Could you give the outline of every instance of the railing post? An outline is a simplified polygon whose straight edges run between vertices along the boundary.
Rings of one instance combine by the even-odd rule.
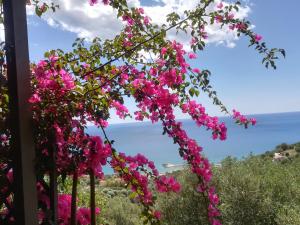
[[[56,143],[56,139],[54,131],[49,131],[50,134],[49,139],[49,150],[52,164],[51,162],[51,164],[49,174],[50,181],[49,182],[49,186],[50,194],[49,192],[50,201],[51,219],[50,217],[52,225],[57,225],[58,217],[58,210],[57,205],[58,201],[57,184],[57,177],[56,158],[57,148]]]
[[[76,222],[77,200],[77,193],[78,177],[78,173],[76,169],[75,170],[73,176],[72,190],[72,194],[71,211],[71,220],[70,224],[72,225],[76,225],[77,221]]]
[[[30,73],[29,62],[28,41],[26,15],[26,5],[25,0],[3,0],[5,34],[7,66],[8,78],[10,119],[9,123],[12,136],[11,143],[13,154],[14,190],[14,215],[16,220],[16,224],[29,225],[33,225],[37,224],[37,202],[36,179],[34,169],[35,152],[33,139],[30,107],[28,101],[31,92],[30,85]]]
[[[93,170],[91,167],[90,172],[90,204],[91,220],[91,225],[96,225],[96,211],[95,194],[95,175]]]

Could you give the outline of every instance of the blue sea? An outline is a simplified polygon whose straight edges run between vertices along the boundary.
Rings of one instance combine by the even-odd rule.
[[[228,132],[228,137],[226,141],[212,140],[211,136],[211,132],[203,128],[199,128],[192,120],[182,120],[184,127],[190,136],[196,140],[199,145],[203,147],[203,152],[210,161],[217,163],[226,157],[231,156],[241,158],[248,156],[250,153],[255,154],[263,153],[268,150],[272,150],[275,146],[284,142],[290,144],[300,141],[300,112],[293,112],[289,113],[264,114],[256,115],[249,115],[257,119],[257,125],[246,129],[241,126],[236,125],[232,119],[227,117],[222,117],[219,119],[227,124]],[[161,164],[166,163],[179,164],[183,163],[178,153],[178,146],[173,144],[172,140],[166,135],[162,135],[162,128],[160,123],[154,124],[150,122],[141,122],[137,123],[118,124],[110,125],[107,129],[108,138],[115,140],[114,146],[119,152],[123,152],[129,155],[134,155],[138,153],[143,154],[155,162],[156,166],[160,171],[165,171]],[[88,127],[88,133],[102,136],[101,130],[95,127]]]

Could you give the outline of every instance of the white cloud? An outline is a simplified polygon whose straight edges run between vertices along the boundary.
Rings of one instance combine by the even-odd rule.
[[[76,33],[78,37],[82,37],[91,39],[97,36],[103,39],[115,37],[114,36],[119,32],[123,25],[121,21],[117,19],[115,10],[108,6],[104,6],[103,4],[97,4],[93,6],[89,5],[88,0],[56,0],[60,6],[60,9],[55,13],[49,13],[42,17],[51,26],[64,30]],[[194,9],[200,1],[198,0],[156,0],[157,4],[152,6],[142,6],[140,1],[141,0],[128,0],[128,3],[133,6],[140,7],[141,5],[145,10],[146,14],[151,17],[153,23],[161,25],[165,22],[166,15],[174,11],[176,11],[180,16],[184,17],[184,11],[187,10]],[[207,43],[213,43],[226,45],[228,47],[235,47],[235,42],[238,38],[234,32],[230,32],[226,29],[220,29],[218,25],[214,24],[207,27],[208,36]],[[236,12],[236,17],[241,18],[246,18],[250,12],[250,8],[247,6],[241,8],[237,14]],[[188,35],[180,34],[176,39],[186,44],[186,47],[190,38]],[[172,31],[167,34],[170,39],[175,39],[175,33],[176,32]],[[29,7],[28,12],[29,16],[33,14],[33,10]],[[211,11],[214,6],[211,6]]]

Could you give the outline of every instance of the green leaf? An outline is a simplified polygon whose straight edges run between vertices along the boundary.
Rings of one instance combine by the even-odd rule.
[[[35,12],[37,16],[41,17],[42,13],[42,12],[37,5],[35,8]]]
[[[189,91],[190,96],[193,97],[195,94],[195,89],[194,88],[190,88]]]
[[[135,192],[131,192],[129,196],[130,199],[134,199],[139,195]]]

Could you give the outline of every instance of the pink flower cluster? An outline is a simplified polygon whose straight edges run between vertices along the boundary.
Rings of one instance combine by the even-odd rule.
[[[257,34],[255,34],[254,39],[256,42],[260,42],[263,38],[261,35]]]
[[[9,145],[10,141],[9,140],[9,136],[5,134],[1,134],[0,136],[1,146],[4,147]]]
[[[143,8],[134,8],[136,9],[131,12],[129,12],[123,13],[122,18],[122,19],[126,24],[126,26],[124,30],[125,38],[124,36],[123,43],[124,47],[130,49],[131,46],[132,48],[134,44],[134,37],[137,36],[136,29],[133,28],[136,26],[143,27],[143,26],[147,27],[150,23],[150,18],[143,13],[145,13]]]
[[[223,4],[221,1],[218,5],[217,3],[217,7],[216,5],[217,9],[222,9],[224,5]]]
[[[233,117],[236,121],[237,124],[243,125],[247,128],[249,124],[254,125],[258,122],[256,120],[255,118],[251,118],[249,119],[245,116],[243,115],[239,112],[235,110],[233,110]]]
[[[201,156],[202,148],[198,146],[195,140],[189,138],[183,129],[181,123],[176,123],[172,106],[178,105],[178,97],[172,98],[172,94],[170,94],[168,89],[163,89],[160,85],[156,85],[148,81],[141,81],[134,87],[138,88],[134,96],[139,103],[137,106],[142,110],[137,113],[137,116],[143,117],[144,115],[148,115],[147,110],[150,114],[149,118],[154,122],[158,121],[158,119],[162,120],[165,130],[174,140],[180,147],[180,153],[183,158],[188,161],[192,168],[192,172],[198,175],[201,179],[203,183],[204,192],[208,192],[212,175],[211,167],[207,159]],[[210,118],[206,115],[202,120],[196,116],[200,113],[199,108],[203,114],[203,109],[197,106],[196,109],[192,107],[186,109],[191,109],[191,113],[195,118],[199,124],[208,126],[216,131],[220,132],[220,138],[226,138],[226,127],[222,124],[218,124],[218,120]],[[168,185],[163,187],[159,186],[157,180],[156,182],[158,190],[163,191],[168,190],[179,191],[179,186],[173,182],[172,178],[167,179],[163,179],[163,183]],[[210,203],[208,210],[218,211],[216,204]],[[211,216],[210,221],[220,221],[216,217],[217,213],[210,213]]]
[[[111,157],[112,152],[109,144],[103,144],[102,139],[98,136],[91,136],[89,137],[88,138],[88,143],[86,147],[83,151],[86,160],[78,166],[82,167],[84,168],[78,168],[80,172],[81,171],[85,169],[87,171],[91,169],[94,173],[94,175],[100,179],[104,178],[103,177],[102,166],[106,165],[108,157]]]
[[[150,208],[151,213],[149,215],[153,216],[153,219],[160,220],[161,216],[160,212],[152,208],[154,204],[155,199],[152,193],[149,188],[149,179],[152,178],[156,185],[157,190],[161,192],[180,192],[180,184],[172,177],[163,176],[159,176],[157,169],[155,167],[153,162],[148,160],[144,155],[138,154],[135,157],[127,156],[123,153],[118,153],[120,154],[114,156],[111,162],[111,166],[130,187],[133,192],[145,207]]]
[[[149,183],[148,176],[145,174],[140,173],[137,168],[140,165],[144,165],[145,161],[146,162],[144,157],[137,156],[135,159],[139,159],[139,162],[136,162],[133,158],[129,157],[122,153],[120,153],[120,154],[112,158],[111,165],[112,167],[120,176],[126,183],[130,185],[131,189],[134,193],[136,193],[143,205],[148,205],[153,203],[153,196],[151,191],[149,190],[148,185]]]
[[[80,175],[88,174],[92,170],[95,176],[102,180],[103,176],[102,167],[107,164],[108,157],[111,157],[112,152],[109,144],[104,144],[102,140],[99,136],[93,136],[85,135],[79,130],[72,132],[72,136],[68,140],[64,140],[63,134],[63,130],[57,124],[55,125],[56,131],[56,138],[58,149],[57,156],[57,169],[61,172],[66,171],[67,173],[71,165],[76,164],[76,172]],[[72,146],[77,146],[77,151],[72,152]]]
[[[155,182],[156,185],[156,189],[160,192],[168,192],[172,191],[177,193],[180,192],[181,188],[181,185],[176,181],[174,177],[168,177],[163,175],[163,176],[158,177]]]
[[[71,210],[71,199],[72,199],[71,195],[67,194],[59,194],[58,197],[58,221],[59,225],[68,225],[70,224]],[[77,223],[81,225],[89,225],[91,220],[90,209],[88,208],[83,207],[79,207],[77,210],[76,219],[77,219]],[[100,208],[96,208],[96,214],[99,214],[100,212]]]
[[[111,107],[112,107],[116,110],[116,114],[120,117],[118,118],[124,119],[129,112],[127,108],[124,105],[117,101],[113,100],[111,103]]]
[[[72,75],[63,69],[58,69],[55,65],[55,64],[58,59],[58,57],[54,56],[52,56],[48,59],[51,61],[40,61],[36,67],[34,68],[33,73],[34,76],[37,80],[39,87],[39,89],[45,90],[54,91],[60,90],[62,95],[64,92],[69,90],[74,89],[75,85]]]
[[[98,0],[89,0],[90,5],[92,6],[98,3]],[[110,2],[110,0],[102,0],[103,4],[108,5]]]
[[[195,140],[189,138],[186,133],[182,128],[182,124],[174,121],[170,121],[166,124],[169,128],[168,133],[177,142],[180,147],[180,153],[184,159],[188,161],[192,168],[192,172],[196,174],[200,178],[202,182],[199,186],[198,191],[207,193],[209,202],[208,209],[208,213],[211,224],[220,224],[220,220],[218,218],[220,215],[219,211],[217,207],[218,203],[216,200],[217,194],[213,192],[213,188],[210,183],[212,177],[212,173],[211,166],[208,160],[201,155],[202,148],[197,144]]]
[[[166,85],[170,87],[175,85],[179,85],[183,83],[182,74],[176,68],[172,68],[169,70],[167,70],[160,73],[159,80],[162,85]]]
[[[219,121],[217,117],[210,117],[207,113],[206,115],[205,108],[200,104],[196,103],[196,101],[190,101],[186,103],[181,105],[181,108],[184,113],[188,113],[191,117],[197,124],[199,126],[205,126],[209,129],[213,131],[213,139],[221,138],[219,139],[221,140],[225,140],[227,136],[227,129],[224,123],[219,123]]]
[[[186,62],[184,56],[186,54],[181,45],[173,42],[167,47],[161,49],[161,58],[157,60],[157,67],[152,67],[149,72],[154,80],[147,79],[143,76],[139,76],[134,79],[132,84],[135,89],[134,96],[137,102],[137,106],[140,110],[135,112],[137,121],[148,117],[152,122],[163,121],[164,130],[180,147],[180,155],[191,165],[192,171],[200,178],[202,190],[209,196],[209,191],[211,187],[210,183],[212,175],[211,166],[207,159],[201,155],[202,148],[197,144],[195,140],[191,139],[182,128],[182,124],[175,121],[173,107],[179,106],[179,99],[178,95],[171,93],[170,88],[176,87],[178,83],[178,73],[185,74],[189,66]],[[223,141],[226,137],[226,128],[224,123],[220,123],[216,117],[210,117],[205,112],[205,108],[193,101],[188,101],[181,105],[183,112],[189,113],[199,126],[205,126],[213,131],[213,138],[219,137]],[[161,177],[156,180],[156,186],[158,190],[162,192],[171,190],[177,193],[180,189],[180,185],[172,178]],[[210,217],[211,224],[217,224],[219,215],[215,195],[210,191],[212,198],[208,198],[210,202],[208,206],[208,210]],[[168,57],[174,57],[176,61],[176,70],[166,70],[166,64],[163,60]],[[190,55],[190,58],[195,58],[195,55]],[[154,82],[156,78],[160,82]],[[177,71],[176,76],[174,71]]]
[[[59,225],[68,225],[70,224],[71,212],[71,199],[72,199],[71,195],[67,194],[58,194],[58,203],[57,207],[58,211],[58,221],[57,221]],[[91,220],[90,213],[90,209],[85,207],[78,207],[76,216],[77,222],[78,224],[83,225],[89,225]],[[42,184],[38,182],[37,184],[38,198],[39,202],[42,203],[48,210],[50,207],[50,201],[45,189]],[[38,214],[39,224],[42,224],[45,219],[46,219],[46,215],[43,211],[39,211]],[[7,175],[10,182],[12,184],[13,180],[12,173],[12,168]],[[0,210],[0,217],[2,213],[3,216],[9,215],[9,211],[7,210]],[[96,207],[96,214],[100,214],[100,208]],[[12,218],[11,216],[11,220],[13,223],[14,219],[13,216]],[[8,197],[7,201],[10,202],[10,200]]]

